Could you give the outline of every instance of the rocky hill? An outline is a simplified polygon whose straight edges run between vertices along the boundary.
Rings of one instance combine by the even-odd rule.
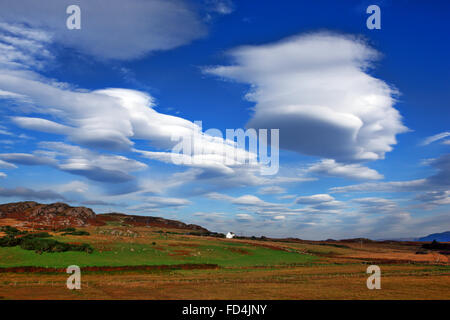
[[[83,226],[95,222],[96,215],[93,210],[83,207],[72,207],[64,203],[41,204],[33,201],[23,202],[11,203],[0,205],[0,218],[10,218],[25,221],[42,225],[46,225],[55,227],[62,226]]]
[[[42,204],[32,201],[11,203],[0,205],[0,218],[9,218],[22,221],[26,223],[44,227],[54,228],[72,227],[94,225],[104,225],[110,222],[114,222],[126,225],[139,226],[149,226],[165,228],[182,229],[200,233],[210,233],[207,229],[197,225],[184,223],[179,221],[166,219],[159,217],[129,215],[118,213],[96,214],[92,209],[84,207],[73,207],[63,203]]]
[[[189,230],[196,231],[202,233],[209,233],[208,230],[200,226],[193,224],[187,224],[179,221],[167,219],[159,217],[145,216],[129,215],[121,213],[106,213],[97,215],[97,222],[108,222],[114,221],[134,226],[151,226],[155,227],[168,228]]]

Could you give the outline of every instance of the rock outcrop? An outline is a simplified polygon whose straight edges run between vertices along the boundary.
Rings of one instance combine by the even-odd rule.
[[[101,214],[97,215],[97,220],[106,221],[119,221],[124,224],[127,224],[135,226],[148,226],[165,228],[169,228],[189,230],[201,233],[209,233],[209,230],[197,225],[193,224],[187,224],[179,221],[167,219],[159,217],[146,216],[128,215],[120,213],[108,213],[106,214]]]
[[[93,210],[83,207],[72,207],[64,203],[41,204],[31,201],[12,203],[0,205],[0,218],[13,218],[19,220],[24,220],[42,225],[46,225],[55,227],[66,226],[83,226],[89,224],[90,220],[95,220],[96,216]]]

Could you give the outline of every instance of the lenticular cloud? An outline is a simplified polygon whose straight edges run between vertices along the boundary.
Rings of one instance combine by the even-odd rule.
[[[378,57],[378,53],[361,40],[357,38],[327,33],[318,33],[293,37],[274,44],[240,47],[230,52],[234,65],[206,68],[205,72],[252,85],[252,90],[245,96],[250,100],[255,102],[254,113],[247,126],[254,128],[280,128],[280,147],[297,152],[346,162],[374,160],[384,158],[385,153],[391,151],[396,141],[396,134],[406,131],[406,127],[402,124],[399,112],[393,107],[395,90],[383,81],[372,76],[367,72],[371,67],[371,62]]]

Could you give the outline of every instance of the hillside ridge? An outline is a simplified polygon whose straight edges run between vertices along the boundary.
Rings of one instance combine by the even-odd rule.
[[[188,224],[175,220],[167,219],[160,217],[148,216],[130,215],[122,213],[105,213],[97,214],[91,209],[83,206],[75,207],[69,205],[65,203],[59,202],[47,204],[43,204],[33,201],[19,202],[0,204],[0,218],[9,218],[18,220],[38,226],[54,228],[76,227],[94,225],[104,225],[110,222],[114,221],[135,226],[149,226],[191,230],[203,233],[210,233],[207,229],[194,224]]]

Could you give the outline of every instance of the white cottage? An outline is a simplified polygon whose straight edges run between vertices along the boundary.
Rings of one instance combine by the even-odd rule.
[[[235,234],[233,232],[229,232],[226,234],[226,238],[229,239],[231,239],[235,237]]]

